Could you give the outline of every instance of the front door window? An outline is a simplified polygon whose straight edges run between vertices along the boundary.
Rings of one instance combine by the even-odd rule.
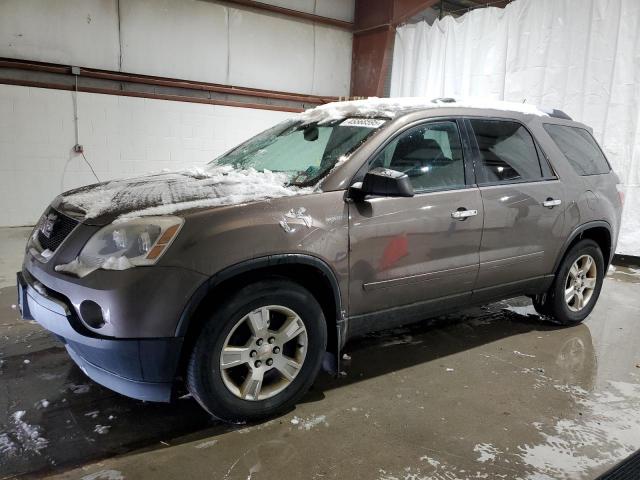
[[[459,188],[465,186],[464,166],[461,142],[456,122],[452,121],[444,121],[425,124],[413,128],[402,134],[388,144],[377,156],[373,162],[371,168],[382,167],[406,173],[410,178],[413,188],[416,193],[423,191],[438,189]]]

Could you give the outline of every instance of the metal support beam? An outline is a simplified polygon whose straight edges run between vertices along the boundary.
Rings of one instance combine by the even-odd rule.
[[[383,96],[384,90],[384,83],[391,60],[391,50],[393,43],[396,29],[391,26],[384,26],[358,34],[354,34],[353,47],[351,83],[351,96]]]
[[[502,8],[506,7],[512,0],[468,0],[471,2],[475,4],[479,7],[484,7],[491,6],[495,7]]]
[[[355,28],[353,41],[352,58],[351,96],[383,96],[385,80],[388,74],[392,55],[396,27],[424,9],[429,8],[436,4],[440,0],[356,0],[355,9]]]
[[[395,27],[405,22],[415,15],[428,8],[430,8],[439,3],[439,0],[395,0],[394,4],[393,23]]]
[[[130,96],[187,102],[298,112],[305,108],[337,100],[337,97],[311,95],[299,93],[275,91],[178,79],[96,69],[48,63],[5,58],[0,57],[0,84],[5,84],[64,90],[76,90],[75,82],[80,78],[81,83],[76,89],[81,92],[96,93],[124,96]]]
[[[333,26],[352,31],[354,24],[352,23],[336,19],[313,14],[269,4],[254,0],[217,0],[217,1],[228,4],[260,10],[283,15],[295,18]]]

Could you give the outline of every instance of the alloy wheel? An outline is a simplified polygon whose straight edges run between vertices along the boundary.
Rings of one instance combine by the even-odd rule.
[[[589,255],[582,255],[573,263],[567,275],[565,286],[565,301],[569,309],[574,312],[579,312],[589,304],[595,290],[597,282],[597,270],[595,260]]]
[[[243,316],[235,325],[225,340],[220,357],[220,370],[224,384],[230,392],[241,399],[253,401],[263,400],[273,397],[287,388],[300,372],[306,356],[308,343],[306,327],[298,314],[289,308],[279,305],[271,305],[258,308]]]

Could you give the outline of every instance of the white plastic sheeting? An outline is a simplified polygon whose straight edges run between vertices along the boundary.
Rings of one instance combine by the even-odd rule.
[[[595,137],[603,147],[612,165],[626,187],[626,199],[622,229],[617,251],[624,254],[640,255],[640,68],[640,0],[516,0],[504,9],[484,8],[474,10],[457,19],[447,16],[430,26],[425,22],[404,26],[397,31],[392,70],[391,96],[485,96],[491,98],[558,108],[593,128]]]

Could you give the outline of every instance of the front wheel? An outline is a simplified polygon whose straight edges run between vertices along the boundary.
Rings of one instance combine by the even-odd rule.
[[[537,312],[558,324],[567,325],[574,325],[583,321],[591,312],[595,306],[601,290],[605,274],[605,268],[602,252],[597,243],[589,239],[585,239],[578,242],[567,252],[557,272],[556,277],[549,291],[544,294],[534,297],[533,304]]]
[[[327,341],[326,323],[321,307],[310,292],[287,279],[273,278],[243,287],[230,298],[216,307],[206,322],[192,352],[187,371],[187,387],[199,403],[211,414],[226,421],[247,421],[267,417],[292,407],[310,387],[320,368]]]

